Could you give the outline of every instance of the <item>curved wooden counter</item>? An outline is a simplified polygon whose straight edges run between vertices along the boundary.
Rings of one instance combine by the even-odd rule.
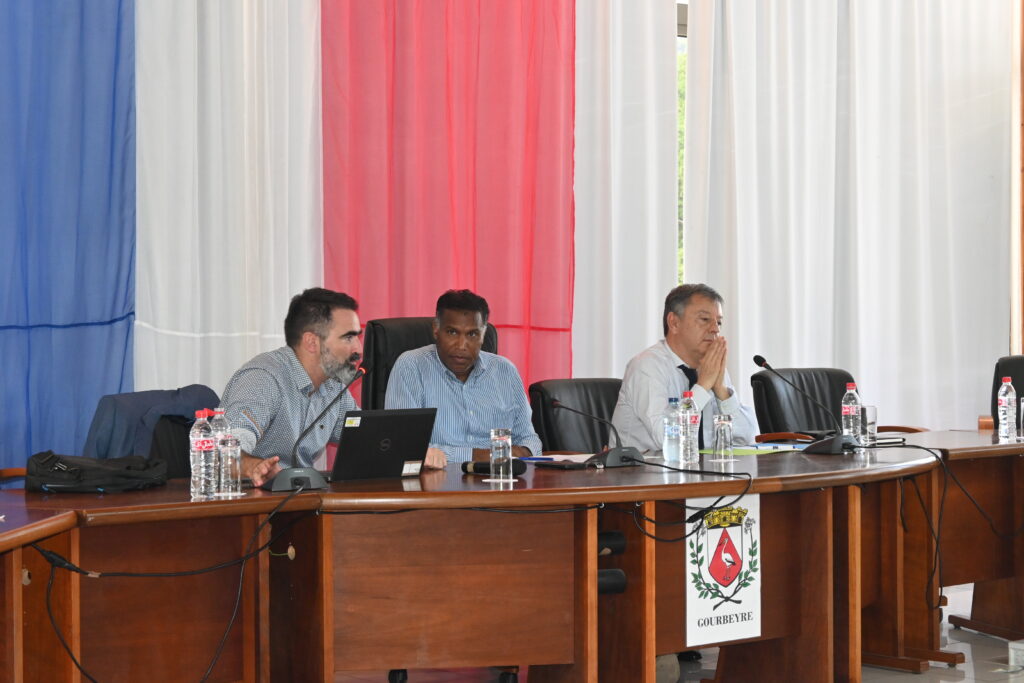
[[[328,490],[300,493],[257,535],[261,544],[282,533],[271,550],[298,549],[296,561],[264,553],[250,562],[244,578],[242,611],[215,672],[224,680],[331,680],[334,670],[530,664],[530,681],[595,681],[600,667],[605,680],[653,681],[654,654],[680,647],[682,544],[657,544],[639,530],[657,531],[653,522],[634,523],[633,509],[654,520],[667,521],[679,508],[662,501],[742,493],[747,481],[718,474],[677,473],[652,466],[600,470],[564,471],[529,468],[511,490],[499,490],[451,466],[413,479],[335,483]],[[847,597],[841,565],[858,566],[859,492],[849,485],[886,481],[928,472],[936,463],[923,451],[887,449],[846,456],[810,456],[795,452],[739,456],[728,473],[752,475],[751,493],[761,493],[766,534],[792,534],[814,540],[801,550],[787,541],[764,555],[767,616],[763,641],[725,646],[718,675],[733,679],[762,668],[766,657],[780,676],[833,676],[859,664],[859,640],[845,633],[859,630],[859,596]],[[242,555],[258,526],[286,495],[255,491],[238,500],[190,502],[187,482],[176,481],[158,489],[110,495],[0,493],[0,512],[16,523],[7,532],[0,523],[0,551],[6,549],[5,594],[21,596],[28,618],[20,625],[7,603],[6,631],[32,644],[34,675],[62,681],[73,677],[72,665],[54,637],[43,607],[43,581],[50,568],[37,553],[16,548],[46,535],[45,546],[94,571],[180,571],[229,561]],[[102,680],[195,680],[201,675],[231,611],[240,576],[236,568],[188,578],[90,579],[58,570],[54,598],[63,605],[57,619],[87,669]],[[627,594],[596,598],[597,569],[620,567],[631,577]],[[629,553],[610,559],[596,557],[597,529],[619,529],[628,536]],[[826,554],[840,584],[834,587],[832,571],[807,570],[805,553]],[[575,509],[565,514],[505,515],[471,509]],[[494,651],[492,640],[473,635],[506,624],[508,649]],[[5,656],[3,678],[21,680],[21,659]],[[14,575],[22,563],[38,578],[22,590]],[[781,667],[773,652],[781,647],[801,652]],[[499,604],[484,599],[496,585],[507,589]],[[415,509],[410,514],[357,514]],[[617,642],[617,647],[599,647],[598,639]],[[142,640],[147,647],[121,647]]]

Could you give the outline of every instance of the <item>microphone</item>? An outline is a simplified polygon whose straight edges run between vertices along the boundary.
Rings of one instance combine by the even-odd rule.
[[[475,461],[473,462],[463,462],[461,466],[462,472],[466,474],[474,474],[491,475],[490,461]],[[525,462],[518,458],[512,458],[512,472],[513,476],[519,476],[525,473],[527,467]]]
[[[635,447],[623,447],[617,429],[610,421],[600,417],[565,405],[556,399],[551,399],[551,405],[555,408],[564,409],[604,424],[610,427],[611,431],[614,436],[616,444],[615,448],[607,448],[586,460],[587,464],[610,468],[614,467],[635,466],[643,462],[639,452]]]
[[[301,486],[303,490],[314,490],[327,488],[327,481],[321,473],[312,467],[298,467],[298,448],[300,443],[313,429],[318,422],[323,419],[348,389],[350,385],[367,373],[367,369],[361,366],[356,371],[354,375],[341,389],[318,416],[301,432],[292,449],[290,458],[291,462],[291,467],[283,469],[271,480],[266,481],[260,486],[265,490],[276,492],[291,491],[295,490]]]
[[[836,435],[813,442],[804,448],[802,452],[812,454],[826,454],[839,455],[848,450],[852,450],[859,445],[855,437],[851,435],[843,435],[842,426],[837,417],[828,408],[809,393],[796,385],[771,367],[763,356],[757,354],[752,358],[755,364],[770,372],[793,388],[800,394],[818,406],[833,422],[837,428]]]

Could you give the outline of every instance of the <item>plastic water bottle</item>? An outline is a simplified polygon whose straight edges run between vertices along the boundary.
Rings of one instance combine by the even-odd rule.
[[[678,463],[680,459],[681,417],[678,397],[670,397],[662,418],[663,422],[663,439],[662,450],[665,461],[671,463]]]
[[[212,429],[208,421],[209,410],[204,409],[195,411],[196,421],[189,434],[190,448],[191,483],[191,494],[193,499],[211,496],[216,492],[216,457],[217,451]]]
[[[218,408],[213,410],[209,423],[212,430],[216,451],[216,456],[214,466],[214,494],[220,493],[222,489],[221,484],[223,476],[223,459],[221,453],[221,443],[224,438],[230,435],[230,424],[226,417],[223,409]]]
[[[856,384],[851,382],[846,385],[847,390],[842,399],[841,406],[842,431],[843,435],[850,435],[859,440],[860,436],[860,415],[861,401],[856,389]]]
[[[699,438],[701,414],[694,400],[692,391],[685,391],[680,406],[681,421],[683,425],[681,452],[681,463],[685,466],[698,466],[700,461],[699,444]]]
[[[1002,384],[998,391],[997,396],[998,434],[999,439],[1016,438],[1016,393],[1012,383],[1012,378],[1008,376],[1002,378]]]

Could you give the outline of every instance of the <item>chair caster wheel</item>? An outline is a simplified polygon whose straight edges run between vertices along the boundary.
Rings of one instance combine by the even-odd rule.
[[[398,670],[390,670],[388,674],[388,683],[406,683],[408,680],[408,675],[407,670],[400,669]]]
[[[701,660],[702,656],[700,652],[696,650],[688,650],[677,654],[677,657],[680,662],[692,662]]]

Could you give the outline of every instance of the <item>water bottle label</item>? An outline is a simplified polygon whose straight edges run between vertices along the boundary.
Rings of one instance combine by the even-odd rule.
[[[215,446],[215,442],[213,438],[209,439],[197,439],[193,441],[193,449],[201,451],[214,450]]]
[[[1011,404],[1009,400],[1005,397],[998,397],[997,402],[998,407],[1003,407],[1008,406]]]
[[[859,406],[855,405],[842,405],[842,416],[854,416],[859,414]]]
[[[700,421],[700,414],[693,414],[689,416],[689,424],[694,425],[699,425]]]

